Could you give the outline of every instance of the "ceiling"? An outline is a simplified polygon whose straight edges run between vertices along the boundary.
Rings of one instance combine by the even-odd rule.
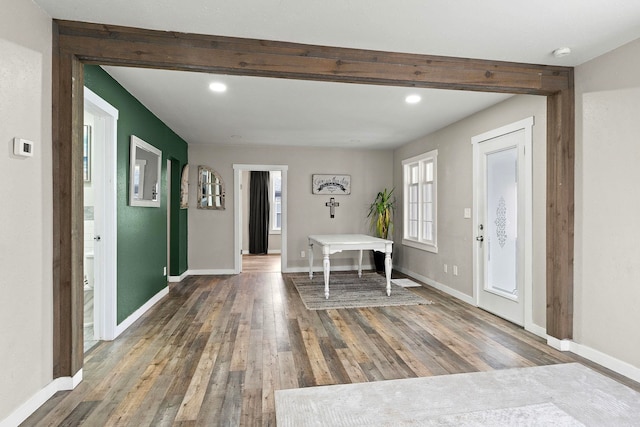
[[[185,32],[366,49],[568,66],[576,66],[640,37],[640,2],[636,0],[541,0],[524,2],[509,0],[403,0],[395,2],[364,0],[238,0],[228,1],[206,0],[83,0],[34,0],[53,18]],[[509,95],[303,81],[237,76],[216,76],[199,73],[113,67],[106,67],[107,71],[148,108],[190,144],[280,145],[379,148],[392,148],[423,136],[505,99]],[[228,88],[223,94],[207,90],[211,81],[224,81]],[[422,94],[420,104],[407,105],[403,99],[410,93]],[[553,57],[552,50],[568,46],[573,53],[561,58]]]

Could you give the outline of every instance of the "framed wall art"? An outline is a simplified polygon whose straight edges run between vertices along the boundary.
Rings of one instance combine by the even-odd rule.
[[[325,195],[349,195],[351,192],[351,175],[322,174],[312,174],[312,194]]]

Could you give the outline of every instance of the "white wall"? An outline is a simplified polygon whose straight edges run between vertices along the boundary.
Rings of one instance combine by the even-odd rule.
[[[638,188],[640,180],[640,39],[576,68],[576,189],[574,341],[632,365],[640,370],[640,335],[637,330],[640,323],[640,198]]]
[[[473,296],[473,249],[475,233],[471,219],[463,219],[464,208],[471,208],[473,198],[472,137],[534,115],[533,142],[533,195],[534,199],[533,228],[534,241],[533,268],[534,293],[533,298],[533,319],[535,324],[544,328],[546,324],[546,113],[546,98],[535,96],[515,96],[503,102],[396,150],[394,154],[394,183],[398,193],[398,218],[402,218],[402,160],[438,148],[438,254],[428,252],[401,245],[403,230],[400,220],[396,221],[395,235],[394,264],[405,270],[430,279],[469,299]],[[458,266],[458,277],[452,274],[452,265]],[[448,273],[444,272],[443,264],[448,264]]]
[[[288,165],[288,258],[287,263],[289,268],[308,268],[308,260],[300,257],[300,252],[308,250],[307,235],[312,234],[345,233],[368,233],[368,224],[366,218],[368,207],[380,189],[392,187],[392,170],[393,158],[391,150],[364,150],[301,148],[291,147],[213,147],[190,145],[189,150],[189,159],[197,159],[198,164],[210,166],[220,173],[226,185],[226,211],[209,211],[195,209],[195,185],[190,185],[190,200],[188,216],[189,244],[189,270],[234,269],[234,259],[233,164],[259,164]],[[350,174],[352,179],[352,195],[334,196],[340,204],[333,219],[329,218],[329,208],[324,207],[330,196],[311,194],[311,175],[318,173]],[[355,266],[358,262],[354,253],[332,255],[332,266]],[[192,162],[190,183],[196,182],[197,164]],[[320,254],[316,253],[316,265],[321,266]]]
[[[0,283],[0,399],[0,421],[6,418],[16,409],[52,381],[52,232],[51,75],[52,19],[30,1],[18,0],[3,0],[0,19],[0,201],[0,269],[2,276]],[[28,139],[35,142],[35,156],[26,160],[12,155],[12,140],[15,136]]]

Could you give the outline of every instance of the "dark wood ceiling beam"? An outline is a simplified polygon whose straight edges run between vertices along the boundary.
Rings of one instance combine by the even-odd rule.
[[[109,25],[53,20],[53,114],[54,272],[54,377],[74,375],[82,365],[82,202],[82,104],[82,63],[217,73],[353,83],[541,95],[548,98],[547,124],[547,334],[559,339],[572,338],[573,318],[574,124],[573,68],[485,60],[375,51],[149,30]]]
[[[460,58],[362,50],[247,39],[144,30],[117,26],[58,21],[61,46],[79,57],[83,62],[100,64],[157,68],[187,71],[315,80],[326,80],[342,82],[415,87],[547,95],[566,88],[571,68]]]

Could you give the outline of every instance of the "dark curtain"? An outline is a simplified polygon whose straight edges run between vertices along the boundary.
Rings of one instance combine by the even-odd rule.
[[[269,202],[269,171],[251,171],[250,176],[249,215],[249,251],[253,254],[266,254],[268,249],[269,223],[269,213],[270,209]]]

